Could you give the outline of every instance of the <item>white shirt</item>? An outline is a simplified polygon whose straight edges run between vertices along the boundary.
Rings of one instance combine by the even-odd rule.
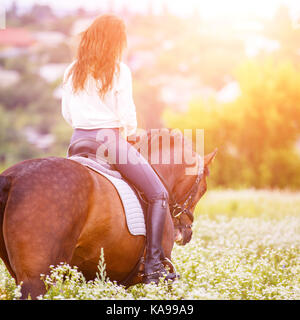
[[[74,128],[88,129],[109,128],[121,128],[125,137],[135,133],[137,127],[136,110],[132,95],[132,80],[131,71],[125,63],[121,62],[119,77],[115,73],[112,89],[107,92],[102,100],[97,91],[97,81],[89,74],[86,80],[85,89],[74,93],[72,83],[72,74],[68,79],[66,83],[65,82],[68,73],[75,61],[66,68],[64,75],[64,79],[62,99],[62,114],[66,121]]]

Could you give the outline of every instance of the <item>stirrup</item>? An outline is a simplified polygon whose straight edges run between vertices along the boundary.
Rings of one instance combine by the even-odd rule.
[[[154,284],[158,284],[160,280],[160,278],[164,277],[164,281],[169,281],[167,280],[175,281],[175,280],[180,278],[180,275],[176,273],[168,273],[162,264],[161,267],[159,270],[146,274],[143,275],[143,283],[148,284],[152,283],[153,282]]]

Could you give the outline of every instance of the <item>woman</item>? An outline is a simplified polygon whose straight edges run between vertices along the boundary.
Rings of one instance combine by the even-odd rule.
[[[132,95],[132,82],[130,69],[121,60],[123,51],[127,43],[125,26],[122,20],[112,15],[104,15],[97,18],[87,30],[82,33],[76,59],[65,71],[62,102],[62,113],[65,119],[74,129],[71,142],[84,137],[92,138],[104,144],[109,151],[115,152],[117,156],[115,166],[127,180],[144,193],[149,204],[146,220],[146,231],[147,235],[146,246],[145,273],[144,283],[158,283],[160,277],[166,274],[166,279],[176,279],[176,274],[166,272],[162,262],[164,256],[161,244],[165,219],[168,208],[168,193],[160,180],[148,162],[127,142],[126,137],[134,134],[137,127],[136,113]],[[111,135],[107,140],[102,138],[107,135],[108,129]],[[124,161],[118,161],[120,157]]]

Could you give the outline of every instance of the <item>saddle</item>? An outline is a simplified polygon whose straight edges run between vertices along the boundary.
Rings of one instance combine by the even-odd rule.
[[[107,177],[112,176],[111,182],[115,185],[115,188],[119,181],[112,179],[115,178],[122,180],[133,190],[136,195],[144,213],[147,208],[148,204],[142,192],[133,185],[126,180],[116,168],[113,164],[109,163],[106,159],[97,156],[97,150],[100,145],[98,142],[91,138],[85,137],[87,138],[81,138],[72,143],[69,147],[67,153],[67,158],[75,161]],[[120,192],[122,188],[118,189],[120,196],[121,196]]]
[[[114,165],[107,162],[106,159],[102,159],[97,156],[97,150],[100,144],[92,138],[81,138],[72,143],[69,147],[67,153],[67,157],[79,162],[85,165],[89,164],[93,166],[97,171],[103,172],[117,178],[122,178],[122,175],[116,169]],[[89,159],[90,161],[82,159],[83,158]]]

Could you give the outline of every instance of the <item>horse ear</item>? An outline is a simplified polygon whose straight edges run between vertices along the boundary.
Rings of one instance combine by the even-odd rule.
[[[218,149],[216,148],[215,150],[207,155],[205,155],[204,160],[204,166],[206,166],[210,165],[210,164],[214,159],[217,153]]]

